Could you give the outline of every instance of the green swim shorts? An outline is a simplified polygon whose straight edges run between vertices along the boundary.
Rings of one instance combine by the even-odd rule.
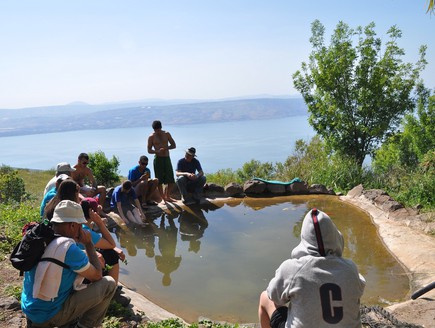
[[[158,178],[160,184],[166,184],[175,183],[173,168],[172,166],[170,157],[161,157],[155,156],[153,164],[154,164],[154,170],[156,178]]]

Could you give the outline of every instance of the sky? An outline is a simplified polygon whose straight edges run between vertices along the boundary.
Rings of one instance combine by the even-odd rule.
[[[293,85],[292,76],[308,58],[310,51],[311,23],[317,18],[326,27],[326,42],[340,20],[354,28],[374,22],[377,35],[386,41],[389,27],[396,24],[402,31],[402,37],[398,42],[406,54],[403,60],[414,63],[418,60],[418,48],[425,43],[428,47],[426,59],[429,63],[422,75],[426,87],[435,88],[435,15],[426,14],[427,0],[298,0],[157,0],[0,0],[0,109],[61,105],[78,101],[95,104],[146,99],[216,99],[262,95],[292,96],[298,94]]]

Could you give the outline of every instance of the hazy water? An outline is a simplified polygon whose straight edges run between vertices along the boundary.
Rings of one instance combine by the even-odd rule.
[[[170,132],[177,144],[177,148],[171,151],[171,157],[174,167],[178,159],[184,157],[184,150],[192,146],[197,149],[197,154],[205,172],[215,172],[220,169],[228,168],[235,169],[240,168],[244,163],[254,159],[264,162],[282,162],[290,155],[297,139],[309,140],[314,134],[313,129],[308,124],[306,115],[281,119],[257,121],[247,121],[176,126],[165,126],[163,121],[163,129]],[[147,138],[152,131],[151,127],[137,128],[98,130],[90,130],[0,138],[0,163],[14,167],[37,169],[47,169],[54,168],[57,163],[65,161],[75,164],[79,153],[84,152],[93,152],[101,150],[110,158],[114,155],[120,160],[120,173],[126,177],[129,169],[137,163],[139,157],[143,154],[147,155]]]
[[[203,316],[216,320],[223,320],[236,323],[257,322],[258,296],[266,287],[280,263],[289,257],[292,249],[298,244],[302,220],[308,209],[316,207],[329,214],[346,239],[344,256],[355,261],[368,283],[361,303],[370,305],[387,303],[403,299],[409,289],[409,281],[400,264],[388,253],[378,236],[375,227],[366,213],[331,196],[312,195],[277,197],[267,199],[247,198],[232,201],[219,207],[193,207],[185,211],[155,219],[156,227],[125,232],[117,232],[118,243],[127,255],[128,265],[121,264],[121,281],[161,306],[191,322],[198,321],[198,316]]]

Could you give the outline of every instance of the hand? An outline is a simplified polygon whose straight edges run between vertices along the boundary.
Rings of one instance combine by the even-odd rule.
[[[125,255],[122,249],[121,249],[117,247],[114,248],[115,253],[116,251],[121,261],[124,261],[125,259]]]
[[[91,233],[88,231],[81,229],[80,229],[78,238],[77,242],[82,244],[86,246],[87,245],[92,243]]]
[[[104,225],[104,223],[102,219],[99,214],[94,211],[95,210],[90,209],[89,212],[89,214],[91,221],[95,222],[96,225],[99,226],[102,224]]]
[[[96,252],[98,259],[102,268],[106,267],[104,266],[106,265],[105,260],[101,253],[100,252]]]

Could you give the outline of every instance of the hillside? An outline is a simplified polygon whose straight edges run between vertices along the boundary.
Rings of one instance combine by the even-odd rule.
[[[12,110],[0,110],[0,137],[76,130],[122,128],[146,126],[150,126],[153,120],[160,120],[167,125],[177,125],[235,121],[268,119],[307,115],[307,108],[302,98],[259,98],[257,99],[245,99],[199,102],[181,102],[174,104],[151,102],[102,105],[91,105],[79,103],[74,103],[69,105]]]

